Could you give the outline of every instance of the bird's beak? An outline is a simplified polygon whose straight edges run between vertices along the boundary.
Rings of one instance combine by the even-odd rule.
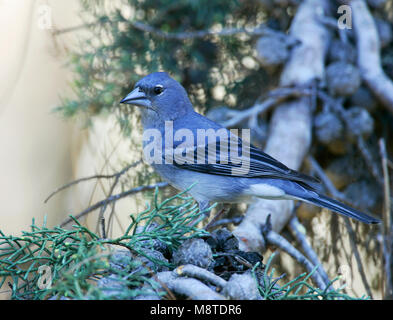
[[[139,89],[139,87],[136,87],[133,91],[128,94],[125,98],[120,101],[120,103],[127,104],[129,104],[137,106],[150,108],[151,107],[151,103],[144,92]]]

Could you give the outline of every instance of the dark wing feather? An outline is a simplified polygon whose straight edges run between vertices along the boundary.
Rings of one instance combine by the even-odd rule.
[[[238,138],[236,149],[245,151],[244,154],[239,153],[234,157],[228,152],[227,158],[223,160],[220,150],[220,144],[216,143],[216,148],[209,148],[210,144],[194,147],[187,150],[192,151],[186,158],[184,152],[181,157],[174,156],[174,165],[183,169],[205,173],[235,177],[258,178],[274,178],[290,180],[303,183],[314,189],[311,185],[320,184],[319,180],[315,178],[298,172],[287,167],[283,164],[254,146],[243,146],[242,140]],[[197,159],[198,154],[204,155],[203,161]],[[249,162],[249,166],[243,166],[241,165]],[[244,161],[241,163],[238,161]]]

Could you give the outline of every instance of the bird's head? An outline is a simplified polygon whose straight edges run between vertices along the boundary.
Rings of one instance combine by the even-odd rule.
[[[142,113],[152,111],[163,120],[172,120],[183,115],[188,111],[193,109],[185,90],[179,83],[164,72],[155,72],[143,78],[136,83],[133,91],[130,92],[120,103],[138,106],[142,108]]]

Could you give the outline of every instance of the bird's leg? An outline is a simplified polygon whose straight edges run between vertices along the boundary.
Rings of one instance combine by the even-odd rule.
[[[231,205],[229,204],[224,204],[223,207],[204,228],[205,230],[209,230],[218,219],[219,218],[223,215],[227,214],[229,211],[231,207]]]
[[[209,217],[211,212],[211,210],[207,210],[207,208],[208,208],[210,204],[209,201],[200,201],[199,203],[198,201],[199,209],[201,212],[205,211],[204,214],[207,217]]]
[[[209,201],[199,201],[198,204],[200,212],[204,212],[205,218],[209,217],[210,215],[211,210],[207,210],[207,209],[210,205]],[[189,226],[193,227],[197,222],[199,220],[198,216],[194,221],[189,224]]]

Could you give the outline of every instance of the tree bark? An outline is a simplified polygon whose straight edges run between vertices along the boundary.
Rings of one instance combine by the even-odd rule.
[[[376,96],[389,112],[393,114],[393,83],[384,72],[381,65],[380,50],[380,42],[376,26],[373,17],[368,9],[364,0],[351,0],[349,3],[352,9],[354,29],[356,36],[357,43],[358,65],[362,75],[362,78],[374,94]]]
[[[280,79],[280,86],[302,86],[313,85],[315,81],[324,79],[324,71],[325,57],[330,38],[330,33],[318,17],[325,14],[329,4],[328,0],[306,0],[300,5],[291,25],[290,36],[300,40],[300,44],[293,49],[289,60],[285,66]],[[272,117],[270,131],[265,150],[269,154],[293,169],[298,170],[311,144],[312,131],[311,102],[306,96],[282,104],[275,109]],[[266,245],[261,232],[262,227],[266,221],[268,215],[271,214],[272,229],[279,233],[289,221],[293,208],[293,201],[287,200],[273,200],[259,199],[250,205],[242,222],[233,232],[240,242],[241,250],[256,251],[265,251]]]

